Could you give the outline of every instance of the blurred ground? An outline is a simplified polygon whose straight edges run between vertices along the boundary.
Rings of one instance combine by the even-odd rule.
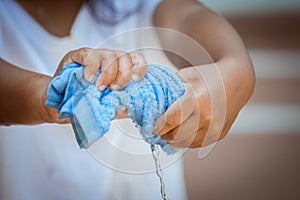
[[[210,154],[203,159],[198,160],[198,150],[190,150],[185,155],[185,168],[187,184],[188,196],[190,200],[196,200],[200,199],[207,200],[270,200],[293,200],[300,199],[300,175],[299,171],[300,167],[300,161],[299,157],[300,147],[299,143],[300,139],[300,134],[291,134],[285,133],[281,134],[268,135],[264,134],[259,135],[247,134],[230,136],[218,143]]]

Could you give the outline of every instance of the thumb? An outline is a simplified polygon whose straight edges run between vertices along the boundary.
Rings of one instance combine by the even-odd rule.
[[[193,113],[194,109],[194,103],[195,99],[191,96],[191,94],[190,90],[186,90],[185,94],[180,98],[173,103],[162,116],[160,116],[156,122],[154,130],[154,133],[159,136],[163,135],[173,129],[180,125],[183,122]]]

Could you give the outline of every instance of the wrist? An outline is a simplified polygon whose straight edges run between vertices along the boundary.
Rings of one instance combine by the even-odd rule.
[[[38,74],[32,74],[34,75],[28,77],[25,81],[29,83],[26,90],[26,94],[28,94],[32,95],[32,98],[27,98],[30,100],[27,102],[27,106],[31,111],[31,115],[28,117],[31,119],[32,123],[37,124],[48,122],[51,117],[46,111],[44,106],[43,103],[45,99],[45,93],[48,85],[51,79],[50,77],[44,75]]]
[[[243,107],[251,96],[253,92],[255,84],[255,74],[254,72],[252,63],[249,57],[245,58],[229,57],[225,57],[216,62],[216,65],[223,79],[224,84],[226,91],[227,94],[230,95],[239,96],[240,98],[240,103],[236,105]]]
[[[40,88],[36,93],[36,101],[35,106],[37,111],[37,122],[40,123],[67,123],[70,121],[67,119],[62,119],[64,120],[59,119],[59,116],[57,110],[53,108],[46,107],[44,104],[44,103],[46,100],[46,92],[49,84],[51,80],[51,77],[46,76],[42,75],[38,75],[40,76],[35,77],[35,81],[33,81],[33,88]]]
[[[1,91],[0,98],[0,124],[6,125],[19,124],[38,124],[48,122],[52,122],[63,123],[62,120],[58,120],[58,115],[55,109],[50,110],[44,106],[45,97],[45,93],[49,84],[51,77],[40,74],[30,71],[22,69],[10,64],[5,61],[0,59],[0,87]]]

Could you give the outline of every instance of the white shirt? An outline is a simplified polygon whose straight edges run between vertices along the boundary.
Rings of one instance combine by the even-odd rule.
[[[140,139],[140,135],[128,119],[112,122],[111,130],[88,151],[80,149],[76,142],[71,125],[44,124],[33,126],[18,126],[0,127],[0,199],[6,200],[65,199],[79,200],[86,199],[160,199],[160,187],[158,178],[153,170],[154,164],[148,145]],[[83,47],[98,47],[100,43],[104,41],[111,36],[130,29],[147,26],[151,26],[151,15],[157,3],[156,1],[146,1],[143,9],[117,25],[111,26],[97,22],[92,16],[87,5],[83,5],[72,27],[70,36],[59,38],[51,35],[40,26],[15,2],[10,0],[0,1],[0,26],[1,30],[0,51],[1,58],[12,64],[24,69],[52,76],[56,69],[62,57],[71,50]],[[163,169],[165,177],[167,194],[170,199],[186,199],[186,194],[182,166],[182,161],[179,156],[172,156],[162,160],[162,166],[169,165]],[[133,40],[110,42],[104,44],[111,48],[127,48],[138,40],[139,35],[134,35]]]

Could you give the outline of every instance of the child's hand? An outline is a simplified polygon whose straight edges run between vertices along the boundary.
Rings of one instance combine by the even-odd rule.
[[[116,50],[100,49],[82,48],[77,50],[71,51],[64,56],[60,63],[55,76],[58,74],[63,66],[69,63],[76,62],[84,66],[84,79],[91,82],[93,78],[98,70],[101,69],[101,73],[94,84],[101,90],[103,90],[109,85],[111,89],[118,90],[122,88],[132,79],[135,81],[139,81],[145,75],[147,68],[146,63],[142,55],[136,52],[129,53],[122,51]]]

